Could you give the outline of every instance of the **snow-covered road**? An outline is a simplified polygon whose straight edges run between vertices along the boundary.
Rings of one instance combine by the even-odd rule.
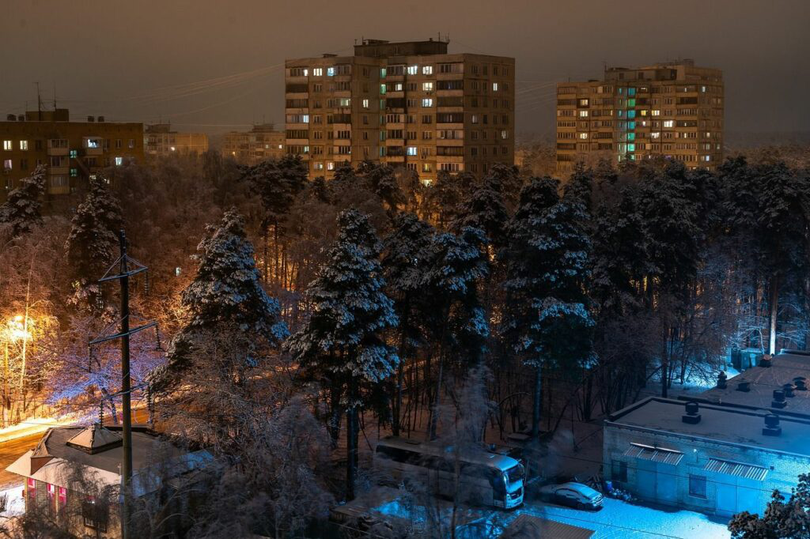
[[[516,516],[523,513],[596,531],[592,539],[646,539],[658,537],[686,539],[724,539],[730,536],[725,524],[711,520],[705,514],[689,511],[665,511],[631,504],[618,500],[605,498],[603,510],[596,512],[582,511],[540,502],[527,503],[524,507],[515,512]]]

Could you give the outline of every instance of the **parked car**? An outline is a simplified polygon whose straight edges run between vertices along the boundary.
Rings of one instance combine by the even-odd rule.
[[[598,510],[602,508],[603,498],[602,494],[590,487],[581,483],[573,482],[568,482],[560,484],[554,484],[546,485],[540,488],[540,496],[542,500],[579,509]]]

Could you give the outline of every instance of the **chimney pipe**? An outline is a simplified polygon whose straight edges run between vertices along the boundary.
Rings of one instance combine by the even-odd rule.
[[[772,356],[768,354],[765,354],[759,362],[758,366],[765,368],[770,368],[772,365]]]
[[[783,388],[784,393],[785,397],[790,398],[796,397],[795,396],[794,389],[794,385],[791,383],[787,383],[782,386]]]
[[[794,378],[795,390],[800,391],[807,391],[806,378],[801,376],[799,377]]]
[[[762,434],[766,436],[780,436],[782,430],[779,425],[780,421],[778,416],[774,414],[768,414],[764,416],[765,426],[762,430]]]
[[[682,417],[682,422],[689,424],[696,424],[700,423],[701,419],[701,415],[699,412],[699,403],[692,401],[688,401],[685,406],[685,413]]]
[[[777,408],[785,408],[787,404],[785,398],[785,394],[784,390],[778,389],[773,391],[773,399],[770,407]]]

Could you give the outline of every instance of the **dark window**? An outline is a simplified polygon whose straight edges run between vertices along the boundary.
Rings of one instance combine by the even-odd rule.
[[[704,476],[693,475],[689,474],[689,492],[690,496],[701,498],[706,498],[706,477]]]
[[[623,461],[612,460],[612,472],[611,474],[612,480],[620,482],[627,482],[627,463]]]

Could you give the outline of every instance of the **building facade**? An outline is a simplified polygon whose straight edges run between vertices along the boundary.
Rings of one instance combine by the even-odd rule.
[[[603,80],[557,83],[556,135],[557,174],[568,175],[579,160],[588,163],[598,159],[608,159],[615,164],[624,160],[639,160],[657,156],[684,162],[688,168],[716,168],[723,159],[724,85],[721,70],[696,66],[691,59],[635,68],[612,67],[605,70]]]
[[[47,191],[48,195],[67,195],[85,186],[89,178],[106,167],[119,166],[130,160],[143,161],[144,155],[143,123],[107,123],[102,115],[97,118],[89,116],[86,122],[70,121],[68,109],[57,109],[53,111],[29,111],[23,116],[8,115],[6,121],[0,122],[0,154],[2,161],[2,187],[0,197],[4,200],[8,193],[18,185],[21,179],[29,176],[39,164],[44,164],[48,168]]]
[[[433,181],[438,171],[484,173],[495,163],[514,164],[514,90],[515,62],[513,58],[473,54],[448,54],[448,42],[439,41],[391,43],[379,40],[365,40],[355,47],[353,56],[325,55],[321,57],[286,61],[286,144],[288,153],[301,155],[308,165],[311,179],[320,175],[330,179],[337,166],[344,162],[354,165],[366,160],[414,170],[425,184]]]
[[[762,515],[774,489],[787,494],[797,485],[799,475],[810,469],[810,395],[805,378],[810,374],[810,356],[805,353],[784,353],[774,357],[772,365],[755,367],[728,381],[721,377],[717,387],[692,398],[676,400],[651,397],[612,414],[604,424],[603,467],[605,478],[620,488],[647,502],[685,508],[726,517],[745,511]]]
[[[174,154],[187,154],[196,153],[200,154],[208,151],[209,147],[208,135],[201,133],[182,133],[171,130],[171,124],[154,124],[146,127],[144,134],[144,146],[146,155],[154,157],[162,157]]]
[[[270,159],[278,159],[284,155],[285,134],[281,131],[276,131],[272,123],[255,125],[249,132],[239,132],[233,131],[225,134],[222,152],[224,156],[232,157],[240,163],[252,165]]]

